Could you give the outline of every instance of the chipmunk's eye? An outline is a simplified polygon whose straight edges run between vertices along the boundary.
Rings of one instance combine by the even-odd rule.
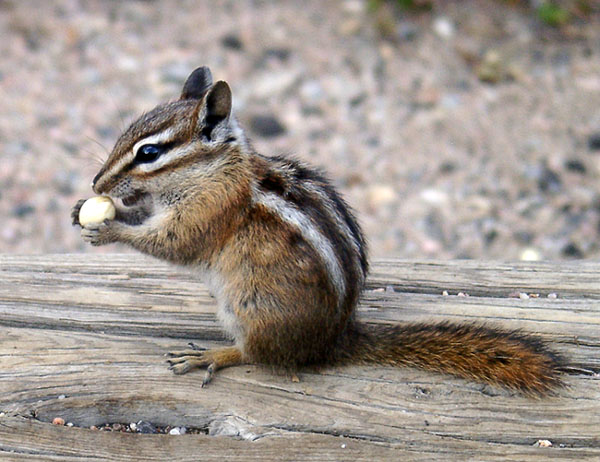
[[[150,163],[155,161],[159,156],[165,152],[165,146],[158,144],[147,144],[140,147],[137,152],[134,162],[137,163]]]

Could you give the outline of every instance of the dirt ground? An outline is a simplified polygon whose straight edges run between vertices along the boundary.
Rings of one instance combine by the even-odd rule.
[[[325,169],[355,210],[369,239],[372,255],[418,258],[531,259],[596,258],[600,256],[600,17],[598,10],[558,30],[542,23],[530,9],[498,1],[439,1],[429,13],[405,13],[384,8],[370,12],[365,1],[74,1],[0,1],[0,252],[23,253],[124,251],[117,246],[94,249],[84,244],[69,219],[70,209],[78,198],[91,196],[90,181],[120,133],[137,115],[163,101],[176,98],[187,75],[198,65],[209,65],[216,79],[228,80],[233,90],[235,111],[259,151],[265,154],[289,153]]]

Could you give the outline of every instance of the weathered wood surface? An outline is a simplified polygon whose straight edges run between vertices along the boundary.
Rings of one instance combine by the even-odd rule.
[[[451,319],[491,323],[538,333],[570,361],[571,370],[565,376],[566,387],[553,397],[536,400],[457,379],[414,370],[377,367],[343,367],[301,372],[299,384],[266,368],[247,366],[222,370],[205,390],[199,387],[201,372],[174,377],[166,368],[163,354],[170,349],[178,349],[191,339],[205,347],[226,342],[215,317],[213,300],[192,273],[137,255],[84,255],[14,256],[0,256],[0,443],[0,460],[120,461],[275,460],[600,460],[600,378],[592,373],[600,370],[600,263],[507,264],[466,261],[442,262],[376,261],[360,309],[360,318],[373,322]],[[208,435],[144,435],[92,431],[88,426],[108,422],[133,422],[143,420],[159,424],[206,428]],[[76,426],[59,428],[48,423],[58,415]],[[538,293],[541,297],[525,300],[513,297],[516,292]],[[540,439],[553,441],[552,448],[532,447]],[[458,291],[467,292],[470,297],[456,297]],[[547,299],[547,293],[557,293],[558,299]]]

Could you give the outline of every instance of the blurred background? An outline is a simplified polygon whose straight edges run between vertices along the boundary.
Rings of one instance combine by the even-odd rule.
[[[91,196],[90,182],[122,130],[143,112],[164,101],[177,98],[187,75],[199,65],[209,65],[216,80],[227,80],[233,89],[235,110],[257,150],[266,155],[291,154],[325,170],[352,206],[362,223],[374,257],[516,259],[600,258],[600,2],[593,0],[538,1],[476,0],[452,1],[401,0],[291,1],[158,1],[0,0],[0,253],[103,252],[127,251],[116,245],[96,249],[84,244],[70,222],[70,209],[78,198]]]

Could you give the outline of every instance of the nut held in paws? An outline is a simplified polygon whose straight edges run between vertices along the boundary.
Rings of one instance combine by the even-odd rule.
[[[79,223],[83,226],[92,223],[100,223],[107,219],[111,220],[115,218],[116,210],[112,201],[109,197],[103,196],[97,196],[89,199],[82,205],[79,214]]]

